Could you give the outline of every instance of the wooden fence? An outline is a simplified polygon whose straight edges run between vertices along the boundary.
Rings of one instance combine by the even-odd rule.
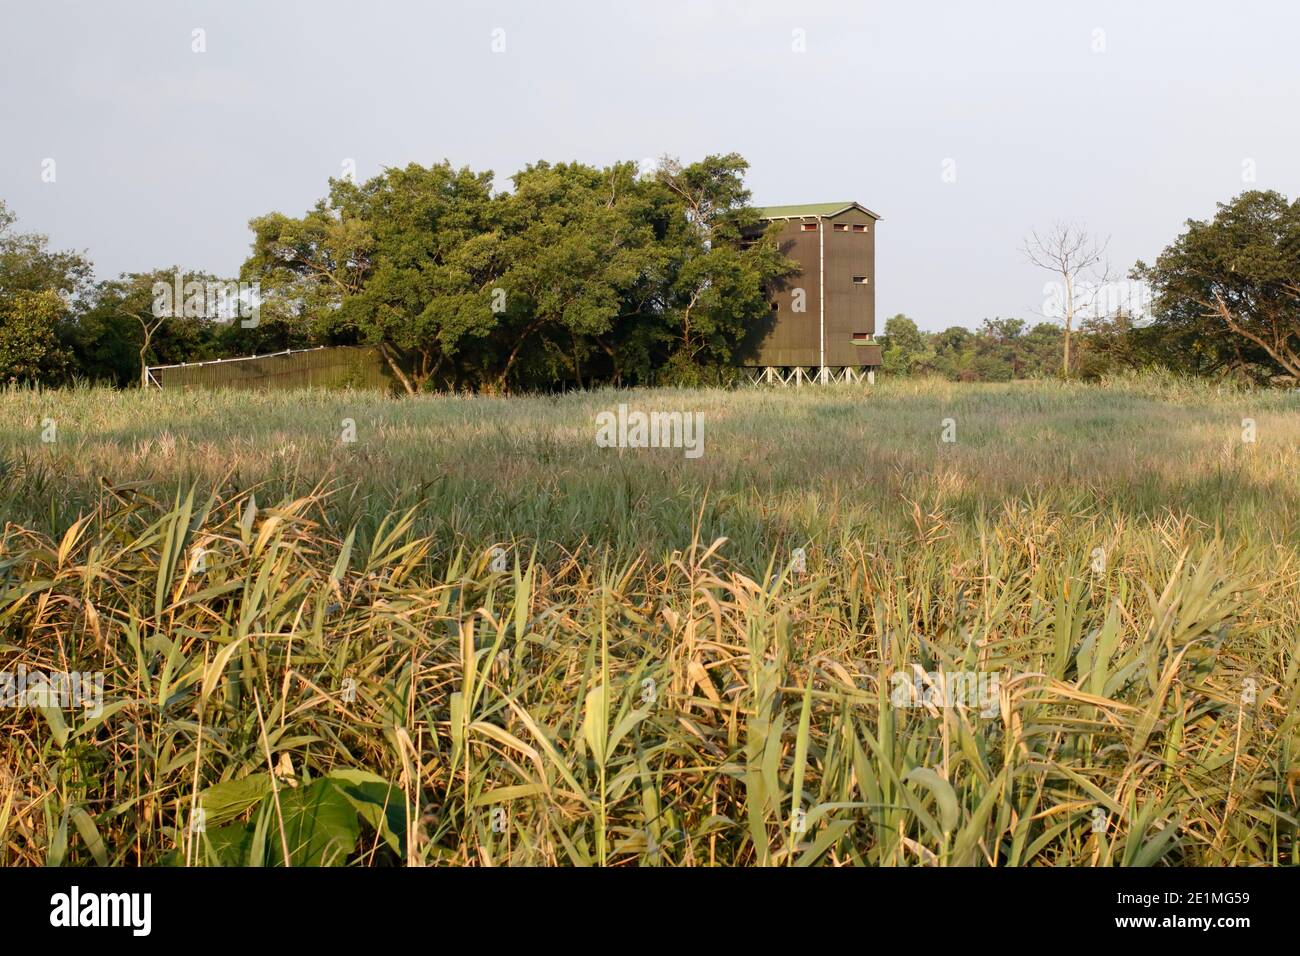
[[[249,389],[354,388],[396,392],[400,387],[377,348],[371,346],[323,347],[262,355],[148,368],[149,384],[162,389],[213,388]]]

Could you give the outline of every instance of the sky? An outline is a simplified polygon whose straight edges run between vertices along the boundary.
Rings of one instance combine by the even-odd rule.
[[[1191,218],[1210,218],[1218,203],[1252,187],[1300,195],[1300,71],[1292,48],[1300,29],[1300,5],[1277,2],[924,2],[879,3],[705,0],[615,2],[269,2],[182,0],[121,3],[0,0],[0,194],[25,230],[47,233],[55,247],[87,251],[100,278],[170,266],[234,276],[249,250],[248,219],[272,211],[302,215],[352,163],[361,179],[390,166],[441,161],[495,171],[499,187],[523,165],[541,159],[602,164],[672,155],[687,161],[736,150],[751,164],[747,179],[757,205],[855,200],[877,212],[877,315],[907,314],[931,331],[999,316],[1039,320],[1050,276],[1025,261],[1023,237],[1060,221],[1081,222],[1108,244],[1111,272],[1122,279],[1137,259],[1153,260]]]

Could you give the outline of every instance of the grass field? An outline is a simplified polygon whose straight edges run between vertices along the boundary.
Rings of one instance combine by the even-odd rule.
[[[3,392],[0,396],[0,670],[103,675],[102,708],[10,706],[0,711],[0,863],[233,863],[1078,865],[1295,864],[1300,750],[1300,396],[1140,377],[1095,385],[906,383],[794,390],[596,392],[552,397],[391,399],[360,393]],[[702,415],[704,451],[597,447],[595,417],[618,406]]]

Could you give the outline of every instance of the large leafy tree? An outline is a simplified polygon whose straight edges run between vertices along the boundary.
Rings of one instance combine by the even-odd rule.
[[[499,339],[497,386],[537,386],[560,378],[581,385],[592,378],[592,354],[601,351],[610,359],[610,341],[644,315],[635,291],[646,277],[659,274],[664,267],[644,189],[637,181],[634,163],[621,163],[602,170],[584,165],[539,162],[513,176],[514,190],[502,203],[501,285],[506,304]]]
[[[339,310],[348,297],[358,294],[370,273],[373,238],[368,223],[323,201],[298,219],[276,212],[251,220],[253,235],[252,253],[241,269],[242,280],[260,283],[262,321],[277,321],[291,326],[314,341],[348,340],[350,331],[340,319]],[[331,198],[346,184],[331,179]]]
[[[339,317],[357,328],[363,340],[379,345],[394,372],[412,394],[420,390],[453,359],[467,342],[488,335],[495,323],[490,303],[496,243],[491,171],[478,173],[443,162],[426,168],[413,164],[401,169],[391,169],[360,186],[337,181],[331,199],[344,219],[365,221],[371,238],[369,270],[360,290],[344,302]]]
[[[660,163],[656,179],[677,205],[663,244],[669,258],[662,316],[667,326],[675,331],[670,367],[680,379],[684,370],[705,365],[729,364],[750,328],[771,313],[767,289],[772,282],[798,269],[780,253],[774,239],[763,235],[762,225],[742,179],[749,165],[739,154],[713,155],[685,167],[677,160],[666,156]]]
[[[976,360],[977,356],[976,346],[978,334],[960,326],[952,326],[945,330],[934,334],[931,339],[936,354],[935,363],[936,370],[952,380],[969,381],[979,380],[979,371]]]
[[[1221,205],[1210,221],[1189,220],[1182,235],[1149,266],[1139,261],[1133,276],[1148,282],[1154,295],[1152,329],[1167,341],[1172,340],[1199,354],[1201,370],[1263,363],[1275,370],[1300,379],[1300,201],[1292,203],[1275,191],[1248,191]]]
[[[666,159],[654,175],[640,176],[631,162],[599,168],[578,163],[532,164],[513,177],[511,191],[494,195],[491,175],[443,164],[392,169],[362,184],[332,179],[328,197],[300,219],[275,213],[253,220],[254,244],[241,278],[261,282],[263,312],[317,342],[377,344],[395,374],[412,394],[430,386],[505,389],[652,381],[731,362],[752,319],[767,316],[766,283],[794,269],[763,234],[742,182],[746,164],[734,153],[687,166]]]
[[[52,290],[73,301],[88,292],[91,286],[93,270],[90,261],[81,253],[49,249],[48,236],[36,233],[25,233],[15,230],[16,217],[0,199],[0,297],[11,296],[21,291],[38,292]]]
[[[13,383],[54,381],[63,374],[67,358],[60,345],[55,329],[66,313],[66,303],[57,291],[47,289],[39,292],[21,290],[7,297],[0,312],[0,381]]]
[[[360,185],[344,179],[330,181],[329,197],[300,219],[275,213],[253,220],[254,247],[241,275],[261,283],[265,310],[307,331],[313,341],[334,342],[364,341],[377,346],[409,393],[417,392],[456,355],[467,337],[485,336],[495,325],[490,307],[490,282],[495,244],[490,173],[478,173],[443,162],[426,168],[416,164],[388,170]]]
[[[46,235],[15,231],[16,216],[0,200],[0,381],[53,382],[62,377],[66,369],[67,353],[60,340],[77,304],[90,288],[92,269],[90,262],[80,253],[51,250]]]

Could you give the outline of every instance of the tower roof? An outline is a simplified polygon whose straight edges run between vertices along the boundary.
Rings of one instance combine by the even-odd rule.
[[[855,201],[842,201],[841,202],[815,203],[761,207],[757,210],[761,218],[770,220],[795,218],[826,217],[837,215],[853,207],[877,220],[883,218]]]

